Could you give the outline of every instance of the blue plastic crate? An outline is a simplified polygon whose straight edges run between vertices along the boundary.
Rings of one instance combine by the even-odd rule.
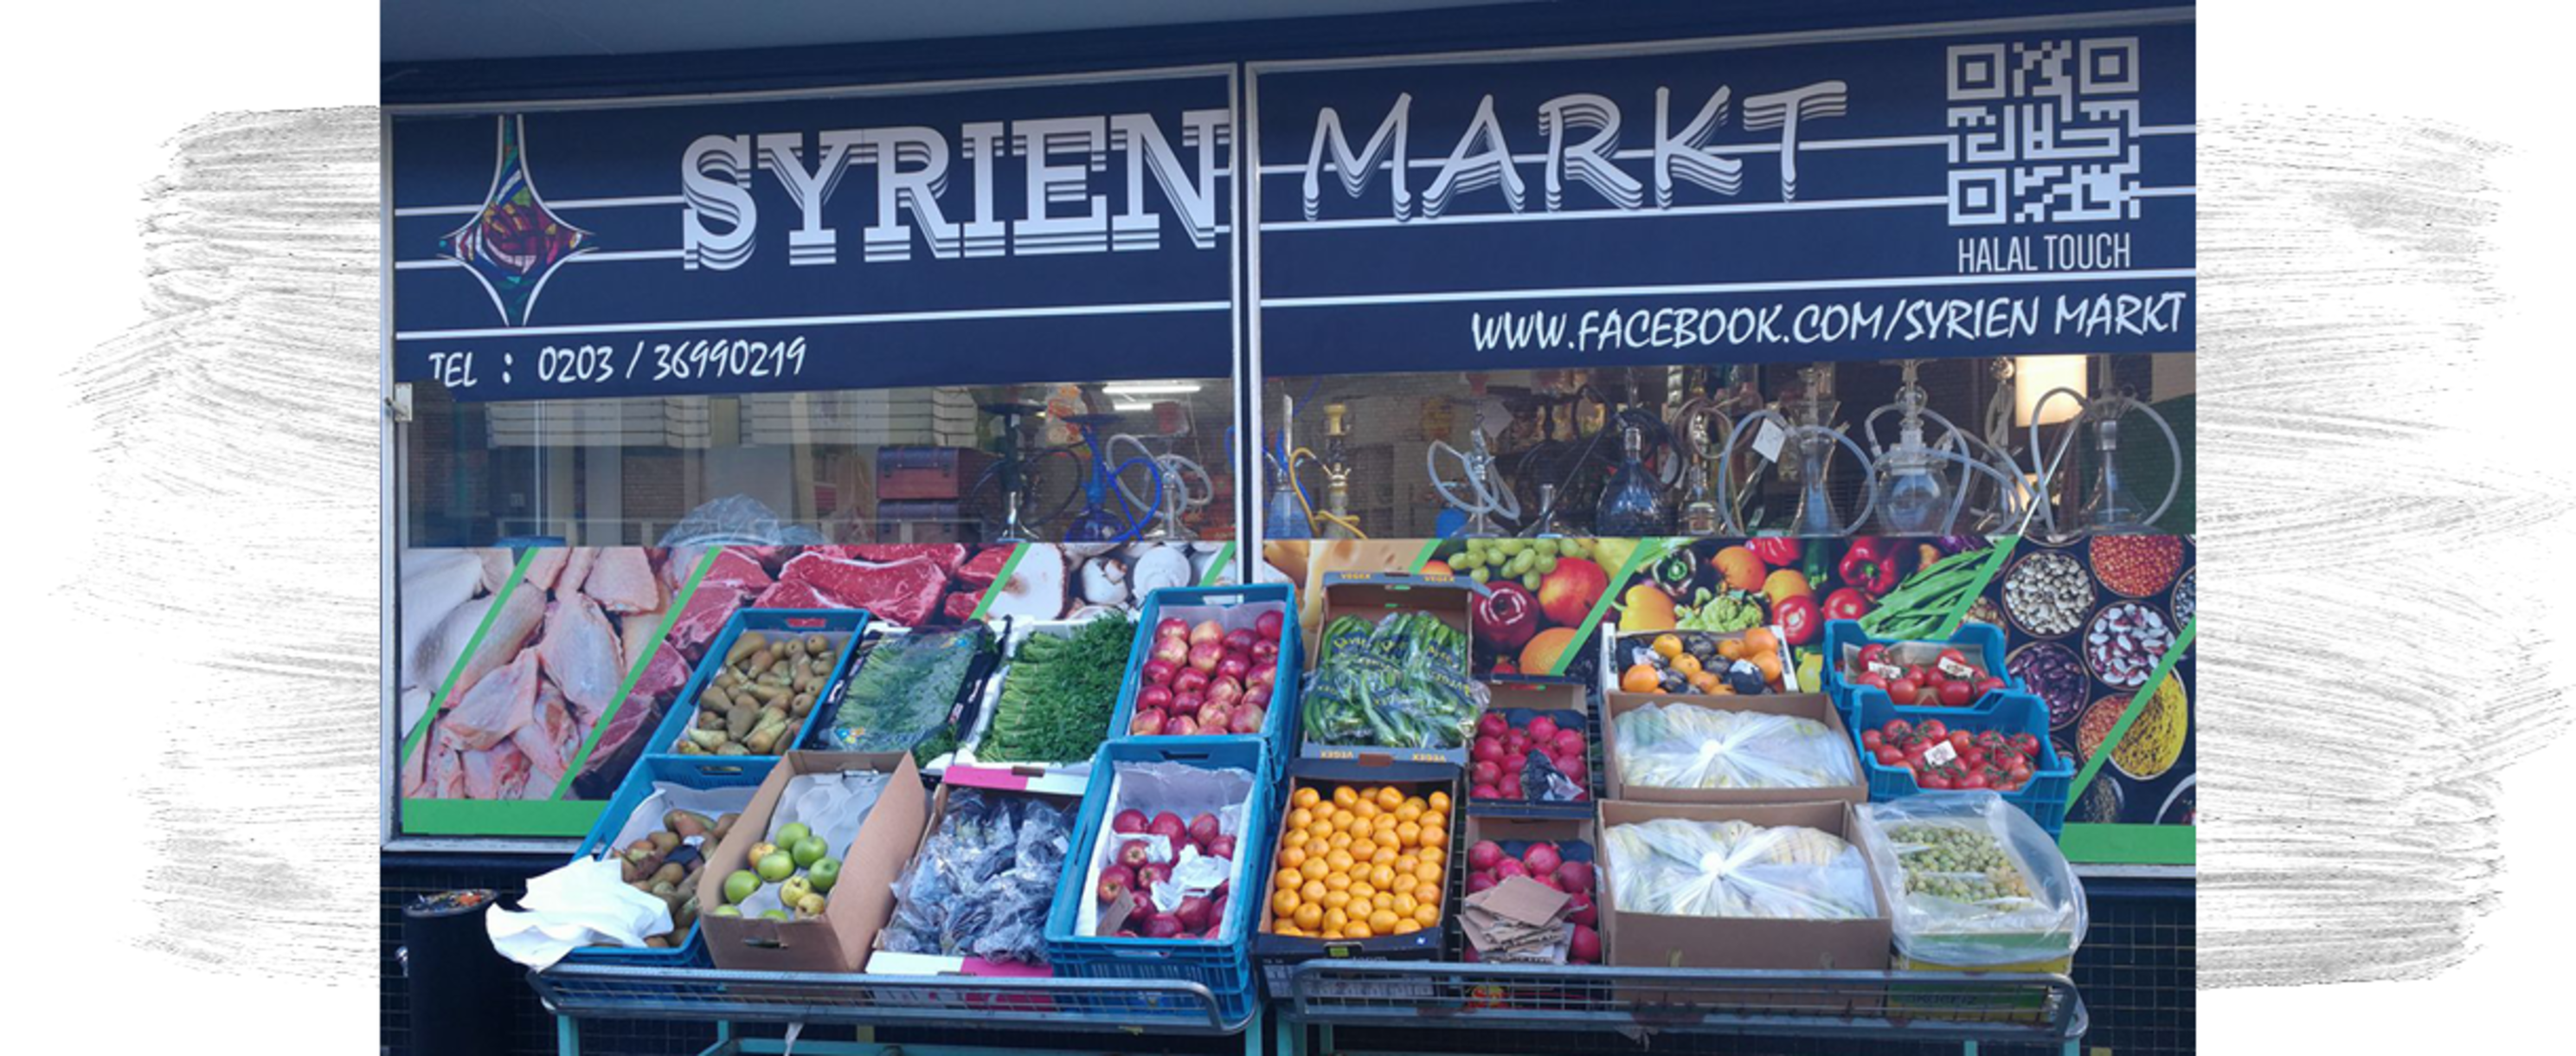
[[[762,757],[648,756],[640,759],[629,771],[572,860],[576,861],[616,849],[610,846],[631,815],[652,794],[657,781],[694,789],[755,788],[765,779],[776,760]],[[579,947],[568,952],[564,959],[571,962],[664,967],[710,967],[712,963],[695,923],[673,948]]]
[[[829,712],[846,689],[852,654],[871,617],[865,610],[745,609],[735,612],[709,646],[646,747],[647,755],[696,760],[754,759],[771,761],[804,741],[818,717]],[[725,655],[742,633],[753,630],[768,632],[818,633],[844,635],[823,695],[800,723],[794,738],[783,741],[778,752],[763,756],[680,755],[673,748],[699,714],[696,703],[704,688],[718,675]]]
[[[1176,980],[1200,983],[1216,996],[1221,1014],[1230,1022],[1250,1015],[1257,996],[1249,939],[1256,925],[1255,913],[1266,904],[1267,878],[1276,834],[1275,784],[1263,741],[1247,736],[1218,738],[1134,738],[1110,741],[1096,754],[1064,871],[1047,921],[1045,939],[1047,958],[1058,974],[1071,977]],[[1168,762],[1208,769],[1243,769],[1256,778],[1237,836],[1237,850],[1251,859],[1230,890],[1226,909],[1231,940],[1157,939],[1081,936],[1074,933],[1078,900],[1092,898],[1087,882],[1091,853],[1105,824],[1117,763]]]
[[[1855,716],[1854,692],[1868,687],[1852,684],[1844,678],[1841,667],[1843,649],[1847,645],[1854,647],[1925,639],[1876,638],[1867,634],[1857,620],[1834,620],[1826,622],[1822,646],[1823,677],[1827,694],[1840,710],[1847,725],[1851,725]],[[2002,629],[1991,624],[1964,621],[1946,642],[1981,660],[1979,665],[1994,677],[2004,680],[2007,692],[2026,693],[2028,688],[2006,671],[2006,640]]]
[[[2018,692],[1998,692],[1962,708],[1896,706],[1886,693],[1867,686],[1855,687],[1856,719],[1851,731],[1873,803],[1918,795],[1945,795],[1945,791],[1921,789],[1908,768],[1884,766],[1859,745],[1860,732],[1899,718],[1914,723],[1937,718],[1950,728],[1980,732],[1991,729],[2009,734],[2029,732],[2038,738],[2040,751],[2031,778],[2019,791],[1995,793],[2034,819],[2053,838],[2059,836],[2065,823],[2069,794],[2076,768],[2072,760],[2059,756],[2049,738],[2047,704],[2037,696]]]
[[[1229,607],[1250,603],[1274,602],[1282,606],[1283,630],[1274,678],[1273,701],[1258,739],[1266,746],[1267,777],[1275,778],[1293,748],[1292,739],[1297,728],[1302,666],[1302,643],[1294,590],[1289,584],[1256,584],[1250,585],[1192,588],[1163,588],[1148,593],[1138,614],[1138,627],[1109,731],[1112,740],[1127,738],[1143,676],[1142,669],[1153,649],[1154,629],[1169,609],[1200,607]],[[1251,735],[1202,735],[1190,737],[1154,737],[1138,739],[1179,744],[1221,743]]]

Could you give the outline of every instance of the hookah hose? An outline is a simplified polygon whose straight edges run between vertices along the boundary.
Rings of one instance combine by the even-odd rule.
[[[1165,480],[1171,481],[1178,505],[1185,510],[1205,505],[1214,498],[1213,481],[1199,463],[1175,452],[1154,454],[1137,435],[1121,433],[1111,436],[1104,446],[1105,457],[1113,454],[1122,441],[1140,453],[1120,463],[1110,479],[1126,503],[1148,511],[1161,512],[1165,497]],[[1139,461],[1145,462],[1152,471],[1155,495],[1151,503],[1141,500],[1125,481],[1124,474],[1129,466]],[[1189,484],[1191,475],[1195,475],[1202,487],[1194,493]]]
[[[1330,523],[1337,525],[1348,531],[1357,539],[1368,539],[1367,535],[1361,530],[1355,519],[1328,511],[1315,511],[1301,488],[1296,482],[1294,469],[1300,458],[1322,467],[1323,463],[1310,449],[1300,446],[1291,451],[1289,455],[1287,474],[1300,504],[1311,524]]]

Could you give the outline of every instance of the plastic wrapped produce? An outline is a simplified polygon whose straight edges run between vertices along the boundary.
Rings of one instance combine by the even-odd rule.
[[[992,961],[1043,964],[1043,927],[1069,846],[1072,808],[1039,797],[992,794],[969,788],[951,788],[940,824],[894,887],[896,906],[883,934],[884,948],[898,952],[977,957]]]
[[[1487,688],[1467,676],[1467,634],[1424,611],[1395,611],[1373,622],[1353,615],[1336,619],[1319,638],[1315,668],[1302,697],[1304,730],[1309,740],[1326,745],[1448,749],[1466,746],[1490,697]]]
[[[1618,714],[1612,722],[1620,772],[1625,783],[1646,787],[1723,789],[1828,787],[1857,784],[1851,747],[1826,724],[1798,716],[1724,710],[1679,703],[1657,703]]]
[[[1908,958],[1945,966],[1968,968],[2017,965],[2068,957],[2080,946],[2088,922],[2083,890],[2053,840],[2029,816],[1990,791],[1903,798],[1857,808],[1857,834],[1891,908],[1896,948]]]
[[[1763,827],[1740,821],[1708,822],[1663,818],[1609,827],[1605,837],[1609,862],[1608,881],[1619,912],[1690,916],[1776,918],[1818,920],[1867,918],[1874,915],[1875,901],[1861,852],[1836,836],[1804,826]]]
[[[952,631],[925,631],[887,637],[870,647],[822,739],[828,749],[859,752],[909,750],[935,739],[953,739],[952,712],[979,659],[993,649],[992,632],[980,624]]]

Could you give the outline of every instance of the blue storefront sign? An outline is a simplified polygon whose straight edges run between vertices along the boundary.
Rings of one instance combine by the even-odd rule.
[[[1264,374],[2105,352],[2182,352],[2194,349],[2194,31],[2185,12],[2173,17],[1921,30],[1687,42],[1652,46],[1248,65],[1256,182],[1249,188],[1259,353]]]
[[[389,127],[394,377],[447,388],[464,402],[1160,377],[1227,377],[1235,360],[1234,67],[1150,73],[578,107],[395,113]]]

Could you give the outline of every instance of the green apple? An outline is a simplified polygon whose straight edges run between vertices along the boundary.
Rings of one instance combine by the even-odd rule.
[[[800,822],[783,825],[773,836],[772,843],[781,848],[792,848],[798,843],[812,836],[812,832],[808,826]]]
[[[760,878],[769,881],[782,881],[794,874],[796,866],[791,856],[787,852],[775,850],[756,861],[755,868]]]
[[[762,878],[757,874],[749,870],[737,870],[726,878],[723,889],[724,898],[728,904],[738,904],[746,900],[761,887]]]
[[[729,904],[717,907],[709,913],[713,916],[740,918],[741,914],[740,907]]]
[[[788,913],[781,909],[771,909],[761,914],[761,918],[783,922],[791,920]]]
[[[808,867],[828,854],[828,844],[822,839],[809,836],[790,845],[792,858],[798,867]]]
[[[839,878],[841,863],[837,858],[823,857],[807,866],[806,877],[815,893],[828,893]]]
[[[782,904],[792,907],[798,905],[805,895],[813,893],[809,880],[803,876],[794,876],[782,882],[779,895]]]

